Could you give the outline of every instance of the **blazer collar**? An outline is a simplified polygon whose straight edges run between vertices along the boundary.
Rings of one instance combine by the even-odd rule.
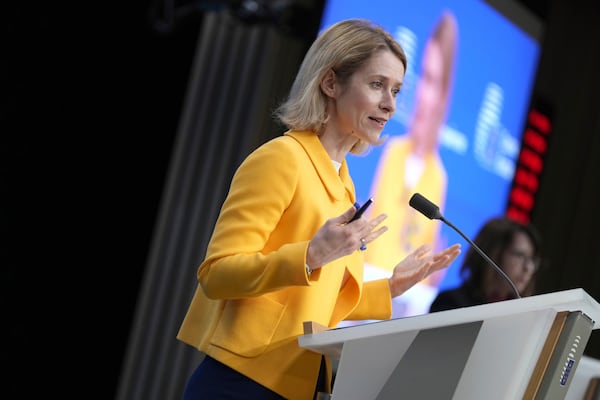
[[[353,203],[355,202],[355,188],[349,173],[348,165],[344,158],[338,175],[336,170],[328,154],[322,144],[316,133],[309,131],[288,131],[283,134],[296,140],[302,146],[312,163],[324,186],[328,192],[334,199],[339,200],[343,199],[347,193]]]

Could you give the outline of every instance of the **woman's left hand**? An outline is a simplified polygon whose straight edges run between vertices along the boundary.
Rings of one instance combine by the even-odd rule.
[[[422,245],[397,264],[394,269],[392,275],[389,279],[390,288],[392,297],[397,297],[434,272],[447,267],[457,258],[461,251],[461,244],[455,244],[435,254],[430,254],[431,250],[430,246],[426,245]]]

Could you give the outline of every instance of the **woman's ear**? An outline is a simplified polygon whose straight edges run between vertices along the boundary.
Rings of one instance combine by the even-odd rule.
[[[335,72],[330,68],[322,79],[320,83],[320,87],[323,93],[328,97],[335,98],[336,77]]]

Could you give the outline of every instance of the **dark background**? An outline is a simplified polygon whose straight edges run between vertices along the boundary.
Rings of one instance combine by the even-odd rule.
[[[6,380],[10,398],[27,398],[27,393],[59,394],[78,386],[85,391],[80,398],[113,398],[138,293],[173,144],[199,28],[200,12],[191,13],[173,25],[158,23],[164,20],[151,1],[130,1],[90,5],[35,1],[4,3],[1,14],[0,99],[0,142],[2,245],[2,299],[5,334],[3,357],[10,372]]]
[[[60,393],[62,388],[81,388],[83,398],[113,398],[148,253],[183,103],[204,7],[219,7],[219,1],[208,2],[202,7],[180,1],[180,15],[170,20],[164,10],[165,2],[140,0],[108,4],[58,4],[50,2],[13,2],[4,5],[1,15],[0,103],[0,142],[2,246],[2,301],[4,316],[6,366],[11,370],[6,391],[21,398],[33,393]],[[545,21],[550,7],[546,1],[522,0],[523,4]],[[590,95],[586,100],[597,106],[597,100]],[[561,286],[546,280],[545,287]],[[565,62],[578,62],[565,55]]]

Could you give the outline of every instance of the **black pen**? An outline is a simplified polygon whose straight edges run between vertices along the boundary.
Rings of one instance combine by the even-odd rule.
[[[353,216],[349,222],[349,223],[361,217],[362,215],[371,204],[373,202],[373,198],[369,198],[356,212]]]

